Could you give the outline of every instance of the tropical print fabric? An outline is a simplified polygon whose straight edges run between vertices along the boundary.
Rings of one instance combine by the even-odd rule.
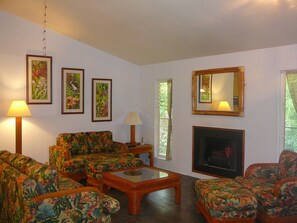
[[[91,187],[82,187],[82,185],[68,178],[59,176],[56,169],[47,165],[44,165],[28,157],[18,154],[13,154],[7,151],[0,151],[0,223],[50,222],[92,222],[107,223],[111,222],[110,214],[118,211],[120,207],[118,201],[108,196],[103,194],[95,188]]]
[[[97,153],[108,152],[114,152],[115,150],[114,146],[112,145],[116,142],[113,142],[112,137],[112,132],[108,131],[102,131],[98,132],[87,132],[69,133],[65,133],[59,134],[58,138],[57,139],[57,145],[69,149],[71,155],[77,155]],[[127,146],[123,146],[124,144],[118,144],[118,146],[122,145],[122,147],[124,148],[118,148],[124,150],[121,152],[128,152]]]
[[[131,168],[136,167],[144,165],[143,164],[142,160],[138,158],[124,157],[111,157],[105,160],[95,161],[88,162],[86,166],[86,170],[87,176],[93,178],[97,180],[102,180],[102,173],[115,170]]]
[[[61,196],[46,198],[41,201],[31,202],[30,204],[32,216],[29,220],[30,223],[47,222],[86,222],[92,223],[93,222],[111,222],[110,214],[109,216],[104,213],[106,209],[102,203],[102,199],[98,196],[98,192],[89,190],[76,193],[68,194],[65,196]],[[117,202],[117,208],[119,205]]]
[[[258,201],[258,210],[261,212],[271,216],[289,216],[296,215],[296,222],[297,220],[297,153],[290,151],[285,150],[281,153],[278,164],[254,164],[248,167],[246,173],[247,171],[245,178],[241,177],[234,178],[240,184],[255,194]]]
[[[50,147],[50,164],[56,166],[59,172],[74,179],[77,176],[81,177],[86,177],[86,163],[93,160],[100,161],[105,161],[108,159],[118,157],[129,157],[133,158],[135,156],[131,153],[129,153],[129,149],[124,143],[116,142],[112,140],[112,132],[108,131],[100,131],[98,132],[90,132],[68,133],[63,133],[58,136],[56,145]]]
[[[280,178],[293,177],[297,177],[297,153],[292,151],[286,150],[284,150],[281,154],[280,156],[278,170],[278,177]]]
[[[53,167],[46,165],[40,163],[34,160],[33,159],[20,154],[16,154],[10,153],[7,151],[1,151],[0,154],[0,159],[8,163],[8,164],[21,171],[25,174],[34,179],[37,181],[39,187],[39,191],[40,189],[42,193],[54,192],[58,190],[58,176],[57,169]]]
[[[245,173],[245,177],[247,177],[251,178],[251,177],[264,180],[266,183],[269,179],[269,182],[274,183],[275,183],[279,180],[278,177],[278,164],[251,164],[247,169]]]
[[[197,195],[198,199],[209,212],[212,217],[219,219],[246,218],[256,218],[257,201],[254,195],[248,190],[244,188],[239,184],[233,180],[226,178],[221,179],[197,180],[195,184],[195,188]]]
[[[1,222],[13,223],[26,222],[30,215],[29,208],[29,199],[34,197],[40,195],[39,188],[35,180],[27,176],[13,167],[6,163],[1,160],[0,161],[0,210]]]

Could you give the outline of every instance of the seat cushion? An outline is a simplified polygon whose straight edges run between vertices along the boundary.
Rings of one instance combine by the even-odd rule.
[[[220,219],[245,218],[255,218],[257,209],[257,201],[253,193],[243,187],[234,180],[225,178],[219,179],[197,180],[195,184],[195,188],[197,195],[197,197],[208,211],[212,217]]]
[[[266,213],[270,215],[279,215],[281,211],[281,209],[279,206],[278,200],[274,195],[274,184],[264,180],[265,179],[250,178],[236,177],[235,180],[245,188],[249,190],[254,193],[257,199],[258,203],[258,209],[262,211],[260,212]]]
[[[278,197],[274,196],[274,190],[275,184],[270,182],[263,179],[259,179],[251,177],[251,178],[236,177],[235,180],[244,187],[254,193],[257,199],[258,203],[258,210],[261,212],[271,216],[281,216],[296,215],[297,203],[296,198],[295,200],[288,201],[291,199],[287,198],[286,200],[280,199]],[[292,191],[291,191],[292,196],[296,192]],[[288,186],[287,189],[290,189],[290,186]],[[292,186],[293,191],[295,187]],[[288,202],[290,202],[290,205],[288,205]],[[294,195],[293,198],[294,199]]]
[[[95,179],[100,180],[102,179],[102,173],[110,171],[131,168],[136,167],[144,165],[143,164],[142,160],[138,158],[124,157],[120,156],[118,157],[110,157],[107,159],[103,160],[99,160],[89,161],[86,165],[86,172],[87,176]]]

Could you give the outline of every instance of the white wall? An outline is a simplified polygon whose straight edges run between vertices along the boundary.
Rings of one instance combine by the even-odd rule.
[[[256,162],[276,162],[279,154],[279,145],[280,87],[280,70],[297,69],[297,45],[288,46],[207,57],[176,61],[165,63],[142,66],[140,67],[71,39],[48,30],[47,35],[47,41],[48,55],[53,56],[53,105],[29,105],[33,115],[32,117],[23,118],[23,154],[28,155],[42,162],[48,161],[48,147],[55,143],[55,139],[59,133],[64,132],[99,130],[113,130],[115,140],[124,141],[129,141],[129,127],[122,123],[128,111],[139,111],[143,122],[143,126],[137,126],[137,142],[143,136],[145,142],[154,143],[154,92],[156,79],[173,78],[173,161],[156,160],[156,166],[196,177],[207,177],[191,171],[192,165],[192,126],[203,126],[241,129],[245,129],[245,168],[250,164]],[[7,149],[14,152],[14,119],[5,116],[11,101],[15,99],[25,99],[26,77],[26,54],[33,54],[42,55],[42,34],[43,28],[0,11],[0,149]],[[191,115],[191,75],[193,70],[198,70],[224,67],[245,66],[245,117]],[[85,69],[85,113],[80,115],[61,115],[61,67],[81,68]],[[111,78],[113,82],[112,104],[113,122],[91,122],[91,78]]]
[[[23,117],[23,154],[28,155],[42,162],[48,161],[48,146],[55,144],[55,140],[58,134],[62,132],[88,131],[91,130],[112,130],[114,139],[125,142],[129,140],[130,127],[123,124],[123,120],[129,111],[138,111],[138,103],[139,99],[138,95],[139,67],[135,65],[76,41],[48,30],[47,35],[47,55],[53,56],[53,104],[49,105],[29,105],[33,117]],[[26,99],[26,54],[30,54],[43,55],[42,32],[44,28],[21,19],[2,12],[0,12],[0,129],[0,149],[6,149],[12,152],[15,152],[15,123],[14,118],[5,117],[12,99]],[[61,67],[76,68],[80,68],[85,69],[85,109],[84,114],[61,115]],[[91,122],[91,78],[112,78],[112,122]]]
[[[245,130],[245,169],[250,163],[261,162],[276,162],[280,153],[279,140],[280,92],[280,71],[288,69],[297,69],[297,44],[288,46],[265,49],[221,55],[183,60],[143,66],[141,68],[141,98],[146,99],[141,101],[140,106],[147,123],[151,123],[142,129],[144,135],[148,141],[153,141],[154,137],[154,96],[155,80],[160,79],[169,78],[173,78],[173,161],[156,160],[156,165],[162,168],[197,177],[207,177],[202,175],[192,172],[192,126],[203,126],[224,128],[241,129]],[[245,108],[244,117],[211,116],[203,115],[191,115],[191,77],[192,71],[198,70],[227,67],[232,67],[234,66],[245,66],[245,99],[244,104]]]

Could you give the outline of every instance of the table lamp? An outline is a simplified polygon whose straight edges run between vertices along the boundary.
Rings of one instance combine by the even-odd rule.
[[[141,125],[142,123],[142,122],[137,112],[129,112],[124,122],[126,125],[130,125],[130,142],[126,144],[129,146],[134,146],[140,144],[135,142],[135,125]]]
[[[10,117],[15,117],[16,119],[16,153],[22,154],[22,117],[29,116],[31,116],[31,113],[25,101],[23,100],[16,100],[14,101],[13,101],[7,113],[7,116]]]
[[[222,101],[219,103],[218,110],[219,111],[231,111],[231,109],[229,103],[226,101]]]

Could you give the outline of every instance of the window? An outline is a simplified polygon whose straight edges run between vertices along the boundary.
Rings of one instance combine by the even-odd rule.
[[[172,144],[172,80],[168,79],[169,80],[157,80],[156,85],[156,94],[155,127],[155,145],[157,149],[157,157],[167,160],[171,160],[172,156],[172,150],[171,152]]]
[[[284,133],[284,149],[289,150],[291,150],[297,152],[297,71],[287,71],[285,76],[285,90],[284,111],[284,128],[285,126]]]

